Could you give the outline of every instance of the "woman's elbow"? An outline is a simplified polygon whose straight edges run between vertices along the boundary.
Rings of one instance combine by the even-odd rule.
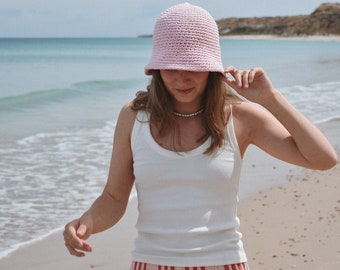
[[[324,158],[320,161],[316,163],[314,169],[322,171],[328,170],[332,168],[337,165],[339,161],[338,162],[338,157],[334,150],[334,153],[330,155],[329,156]]]

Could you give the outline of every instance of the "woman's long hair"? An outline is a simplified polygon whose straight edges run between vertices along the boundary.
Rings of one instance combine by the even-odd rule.
[[[225,126],[226,126],[230,113],[229,104],[239,100],[235,95],[231,93],[227,86],[223,83],[221,73],[215,72],[210,72],[202,100],[203,116],[203,125],[206,133],[197,141],[203,143],[209,136],[211,139],[211,144],[205,152],[207,154],[211,154],[224,145],[225,141],[227,138]],[[174,135],[173,140],[180,144],[180,132],[175,120],[174,109],[172,103],[172,98],[168,91],[167,91],[158,69],[153,72],[151,81],[146,90],[137,92],[136,97],[133,101],[133,110],[143,110],[150,113],[150,122],[156,126],[158,131],[158,136],[161,137],[170,132],[174,131]]]

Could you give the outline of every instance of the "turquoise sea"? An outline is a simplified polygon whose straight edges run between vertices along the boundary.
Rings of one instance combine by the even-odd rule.
[[[116,38],[14,39],[0,39],[0,232],[0,258],[24,244],[33,242],[64,226],[66,222],[82,213],[100,193],[106,181],[112,144],[112,137],[117,117],[121,107],[134,97],[136,91],[144,89],[149,80],[144,74],[144,67],[151,54],[152,40],[148,38]],[[275,86],[300,110],[315,123],[328,121],[340,117],[340,41],[255,40],[234,39],[220,39],[224,66],[233,65],[240,68],[248,68],[261,65],[267,72]]]

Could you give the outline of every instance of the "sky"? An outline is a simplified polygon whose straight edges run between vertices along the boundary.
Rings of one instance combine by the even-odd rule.
[[[0,0],[0,37],[133,37],[146,34],[152,34],[155,21],[161,12],[170,6],[186,1],[165,0],[46,0]],[[230,17],[252,17],[275,16],[307,15],[314,11],[323,2],[336,3],[340,1],[321,0],[234,0],[193,0],[188,2],[202,7],[209,11],[215,20]]]

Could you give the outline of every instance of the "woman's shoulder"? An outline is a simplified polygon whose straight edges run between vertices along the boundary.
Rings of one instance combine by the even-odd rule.
[[[258,104],[246,101],[239,101],[241,102],[234,103],[232,106],[232,113],[234,118],[239,119],[243,121],[252,121],[257,120],[257,121],[263,118],[268,112],[263,107]]]
[[[124,128],[132,129],[138,111],[133,109],[133,104],[131,101],[123,106],[120,112],[118,119],[117,126],[124,126]]]
[[[138,110],[134,109],[133,103],[132,101],[127,103],[121,108],[120,115],[120,117],[129,118],[135,118],[137,114]]]
[[[270,118],[268,114],[271,114],[259,105],[254,103],[245,101],[241,101],[232,105],[232,109],[233,121],[235,132],[240,150],[242,156],[250,143],[253,141],[254,134],[266,124],[266,119]]]
[[[270,124],[273,119],[273,115],[268,111],[264,108],[258,104],[250,102],[245,101],[241,101],[236,104],[232,105],[232,109],[233,121],[236,128],[241,132],[249,135],[258,129],[266,125]]]

